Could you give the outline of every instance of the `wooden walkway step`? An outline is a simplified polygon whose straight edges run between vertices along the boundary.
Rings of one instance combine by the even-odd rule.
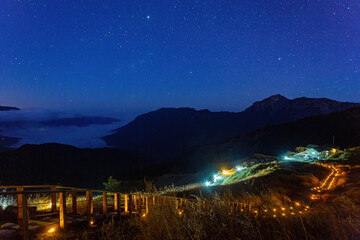
[[[18,230],[4,229],[0,229],[0,239],[3,240],[10,240],[15,238],[18,234]]]

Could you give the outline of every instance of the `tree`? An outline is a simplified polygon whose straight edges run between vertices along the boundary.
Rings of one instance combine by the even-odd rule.
[[[295,150],[297,153],[304,152],[305,151],[305,147],[304,147],[299,146],[295,148]]]
[[[116,179],[111,176],[109,177],[107,182],[103,182],[103,184],[105,188],[105,190],[115,192],[120,191],[120,189],[121,181]]]

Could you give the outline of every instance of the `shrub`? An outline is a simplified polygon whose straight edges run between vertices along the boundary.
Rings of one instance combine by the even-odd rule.
[[[103,184],[105,188],[105,190],[115,192],[120,191],[120,189],[121,181],[120,181],[116,179],[111,176],[108,179],[108,181],[103,183]]]

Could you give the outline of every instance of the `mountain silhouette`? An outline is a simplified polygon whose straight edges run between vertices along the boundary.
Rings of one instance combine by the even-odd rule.
[[[360,145],[360,107],[357,107],[339,112],[335,112],[324,115],[311,116],[297,121],[280,125],[268,126],[236,137],[228,140],[221,143],[205,145],[193,148],[184,153],[180,160],[184,161],[206,163],[220,161],[232,161],[254,153],[261,153],[276,156],[280,156],[284,154],[289,150],[293,150],[298,146],[305,146],[311,143],[319,145],[332,145],[334,140],[334,146],[343,149]]]
[[[325,114],[341,111],[360,105],[359,103],[340,102],[324,98],[307,98],[303,97],[294,99],[289,99],[280,95],[274,95],[261,101],[256,102],[251,106],[242,112],[237,113],[229,112],[212,112],[208,110],[196,110],[192,108],[162,108],[158,110],[141,115],[126,125],[115,130],[114,133],[103,138],[109,145],[117,148],[130,150],[145,154],[162,161],[175,158],[187,149],[199,145],[218,143],[245,133],[271,125],[287,123],[301,119],[309,116]]]

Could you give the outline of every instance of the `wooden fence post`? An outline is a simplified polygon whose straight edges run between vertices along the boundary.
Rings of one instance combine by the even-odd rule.
[[[94,192],[90,191],[90,214],[93,214],[94,212],[94,206],[93,197],[93,193]]]
[[[147,215],[149,211],[148,200],[148,196],[146,196],[145,201],[145,206],[146,204],[145,209]]]
[[[57,208],[56,203],[56,193],[51,193],[51,210],[52,212],[56,212]],[[51,186],[51,191],[56,191],[56,186]]]
[[[77,192],[72,192],[72,212],[73,214],[77,214]]]
[[[179,208],[179,204],[178,199],[175,199],[175,209],[178,209]]]
[[[27,194],[23,193],[21,194],[17,194],[17,213],[18,223],[21,237],[22,236],[23,236],[24,240],[28,240],[29,238],[28,222],[29,220],[28,211],[27,198]],[[16,189],[18,190],[16,191],[23,192],[23,187],[20,187]]]
[[[107,193],[105,192],[103,192],[103,213],[106,217],[107,215]]]
[[[61,230],[66,231],[66,194],[65,192],[61,192],[59,193],[60,199],[60,206],[59,210],[60,224],[60,229],[63,229]]]
[[[90,222],[91,218],[91,212],[92,198],[91,200],[92,196],[91,191],[86,191],[86,209],[85,207],[86,220]]]
[[[137,206],[137,197],[135,194],[133,197],[134,206],[134,210],[137,211],[138,207]]]
[[[153,205],[155,205],[156,201],[155,200],[155,196],[153,196]]]
[[[120,195],[119,193],[115,193],[114,196],[114,211],[118,213],[119,216],[120,214],[120,210],[121,212],[120,205]]]
[[[133,195],[132,197],[132,195],[128,195],[128,210],[131,215],[134,207]]]
[[[114,193],[114,211],[117,212],[118,210],[118,193]]]
[[[129,199],[128,195],[124,195],[124,199],[125,211],[124,209],[125,213],[127,213],[129,212]]]

